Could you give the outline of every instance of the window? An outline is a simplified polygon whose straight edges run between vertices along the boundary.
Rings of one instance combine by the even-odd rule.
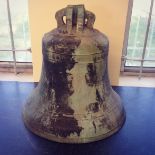
[[[0,62],[5,62],[14,63],[16,68],[16,64],[21,63],[31,63],[32,61],[32,59],[30,47],[31,46],[30,41],[30,37],[28,19],[28,4],[27,0],[0,0]]]
[[[123,52],[122,71],[128,70],[132,71],[137,69],[140,73],[147,70],[154,72],[155,68],[155,11],[154,0],[134,0],[130,3],[132,3],[132,7],[129,11],[129,17],[130,23],[129,28],[127,25],[126,35],[127,43],[123,46],[126,46]]]

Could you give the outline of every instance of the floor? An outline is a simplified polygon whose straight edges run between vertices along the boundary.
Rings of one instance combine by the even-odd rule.
[[[140,79],[139,80],[137,76],[120,76],[119,82],[119,86],[127,86],[142,87],[155,87],[155,77],[143,77]],[[30,73],[20,73],[16,75],[13,73],[0,73],[0,81],[13,81],[28,82],[33,82],[33,75]]]
[[[155,110],[155,88],[124,87],[113,87],[116,92],[120,95],[124,105],[126,112],[126,121],[124,125],[121,130],[112,136],[104,140],[86,144],[62,144],[46,140],[35,135],[30,132],[25,127],[22,118],[22,112],[23,104],[35,86],[33,83],[26,82],[5,82],[0,81],[0,120],[1,124],[0,131],[0,155],[155,155],[155,120],[154,116]]]

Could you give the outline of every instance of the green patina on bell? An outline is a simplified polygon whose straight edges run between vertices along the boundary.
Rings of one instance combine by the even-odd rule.
[[[85,10],[84,5],[70,5],[65,8],[60,10],[56,14],[57,28],[45,34],[43,38],[42,48],[43,58],[42,72],[39,84],[35,89],[27,101],[24,108],[23,115],[24,121],[26,125],[31,131],[40,136],[55,141],[65,143],[87,143],[105,138],[113,134],[121,128],[125,119],[125,113],[119,96],[111,88],[108,76],[107,64],[108,48],[109,44],[107,38],[104,34],[93,28],[93,25],[95,20],[95,16],[92,12]],[[66,17],[66,22],[62,21],[64,16]]]

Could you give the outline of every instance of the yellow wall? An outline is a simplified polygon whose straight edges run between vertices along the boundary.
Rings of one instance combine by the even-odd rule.
[[[47,32],[56,27],[55,12],[60,9],[65,7],[69,4],[85,4],[85,8],[95,13],[96,17],[96,21],[94,27],[105,33],[108,37],[110,42],[109,61],[109,70],[110,78],[112,85],[118,85],[118,82],[120,71],[121,58],[123,43],[125,27],[126,18],[128,5],[128,0],[77,0],[54,0],[56,1],[50,0],[29,0],[29,8],[30,28],[31,34],[32,50],[33,68],[34,76],[34,81],[38,81],[40,77],[41,65],[42,60],[41,49],[41,40],[43,36],[44,33]]]

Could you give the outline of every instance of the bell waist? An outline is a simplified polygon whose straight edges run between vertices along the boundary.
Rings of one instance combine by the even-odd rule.
[[[62,62],[69,59],[69,58],[74,60],[76,62],[87,63],[91,63],[98,62],[102,61],[106,59],[108,54],[106,53],[100,53],[84,54],[71,54],[59,53],[54,52],[50,53],[47,53],[47,55],[46,59],[51,62],[53,63]]]

